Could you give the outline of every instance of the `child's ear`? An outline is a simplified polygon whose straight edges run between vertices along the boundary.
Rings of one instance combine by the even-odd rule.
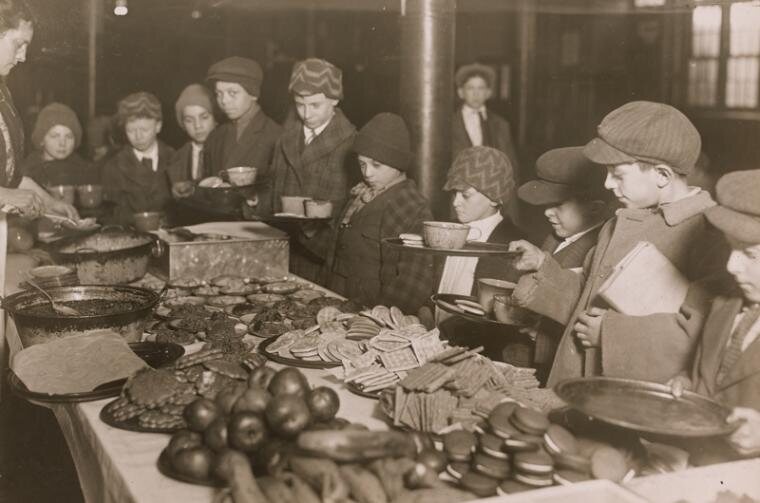
[[[667,186],[675,178],[675,174],[670,166],[663,164],[657,164],[652,168],[655,172],[659,181],[657,183],[660,188]]]
[[[463,87],[458,87],[457,89],[457,93],[458,97],[462,100],[464,100],[464,91]]]
[[[158,122],[157,120],[156,131],[157,134],[161,132],[162,126],[162,121],[159,120]]]

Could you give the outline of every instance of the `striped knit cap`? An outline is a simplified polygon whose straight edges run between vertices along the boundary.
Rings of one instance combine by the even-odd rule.
[[[154,119],[158,121],[162,121],[162,116],[161,103],[155,95],[147,92],[138,92],[129,95],[121,100],[118,104],[117,116],[120,125],[124,126],[129,119],[145,118]]]
[[[293,69],[288,89],[292,93],[306,96],[316,94],[323,93],[326,97],[339,100],[343,98],[342,77],[342,73],[340,69],[325,60],[315,58],[311,58],[296,63]]]
[[[708,208],[705,214],[710,223],[727,235],[745,243],[752,245],[760,244],[760,200],[757,196],[760,185],[760,170],[734,171],[721,177],[716,186],[717,199],[718,205]]]
[[[597,128],[598,137],[594,139],[585,146],[584,153],[591,161],[604,165],[613,165],[642,161],[654,164],[666,164],[679,174],[685,175],[691,172],[699,156],[701,148],[701,139],[698,131],[685,115],[673,107],[665,104],[643,101],[637,101],[628,103],[609,113]]]
[[[444,187],[446,191],[457,190],[463,191],[472,187],[497,203],[504,204],[509,198],[515,186],[512,167],[508,157],[503,152],[489,147],[477,146],[465,149],[457,155],[447,175],[447,181]]]

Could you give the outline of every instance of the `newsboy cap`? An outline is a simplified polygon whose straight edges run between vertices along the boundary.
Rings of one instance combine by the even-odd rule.
[[[508,157],[503,152],[490,147],[476,146],[462,150],[456,157],[447,175],[447,179],[444,189],[448,191],[455,190],[463,191],[473,187],[491,200],[500,204],[505,204],[515,186],[512,167]]]
[[[605,172],[587,158],[583,153],[583,147],[576,146],[553,149],[541,155],[536,162],[537,179],[525,183],[518,188],[518,197],[529,204],[537,206],[557,205],[577,196],[587,196],[592,197],[598,194],[603,194]]]
[[[708,220],[717,228],[730,237],[753,245],[760,244],[760,198],[757,193],[760,188],[760,170],[737,171],[726,174],[718,180],[716,188],[717,205],[707,209],[705,213]]]
[[[263,80],[263,72],[259,64],[252,59],[234,56],[224,59],[213,64],[208,70],[206,80],[213,84],[216,81],[239,83],[251,96],[259,97],[261,85]]]
[[[342,72],[339,68],[325,60],[316,58],[311,58],[298,62],[294,65],[288,89],[292,93],[302,95],[310,95],[322,93],[329,98],[339,100],[343,98],[342,77]]]
[[[496,80],[496,74],[492,67],[477,63],[470,64],[461,66],[455,73],[455,82],[457,87],[463,87],[471,77],[476,76],[483,78],[489,88],[493,88]]]
[[[645,101],[634,101],[626,104],[612,111],[605,117],[597,128],[597,138],[592,140],[585,146],[584,153],[593,162],[604,165],[613,165],[641,161],[654,164],[665,164],[681,175],[689,175],[699,156],[701,148],[701,139],[698,131],[686,116],[674,107],[665,104]]]

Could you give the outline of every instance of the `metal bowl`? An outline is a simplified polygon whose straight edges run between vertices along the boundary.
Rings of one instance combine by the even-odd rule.
[[[23,346],[27,347],[36,344],[48,342],[56,338],[77,335],[94,330],[109,329],[119,333],[129,342],[138,342],[141,338],[144,327],[160,299],[160,294],[148,289],[122,285],[88,285],[84,286],[59,287],[46,290],[56,302],[64,302],[94,300],[103,300],[132,303],[131,307],[123,311],[111,313],[76,316],[62,316],[58,314],[44,314],[30,313],[27,309],[49,303],[37,290],[19,292],[2,299],[2,307],[10,313],[16,325]]]

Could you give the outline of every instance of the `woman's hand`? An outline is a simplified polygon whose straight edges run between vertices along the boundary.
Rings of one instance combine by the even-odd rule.
[[[21,189],[0,188],[0,206],[4,205],[8,205],[18,210],[22,216],[35,218],[44,213],[44,203],[42,198],[35,192],[31,190]]]
[[[693,384],[690,378],[684,375],[677,375],[669,380],[666,384],[666,386],[669,386],[671,394],[676,398],[680,398],[684,391],[691,391],[693,387]]]
[[[45,202],[46,211],[54,214],[61,215],[65,216],[73,220],[79,220],[80,218],[77,210],[73,206],[62,201],[51,198],[51,199]]]
[[[730,422],[744,421],[739,427],[730,437],[729,442],[739,454],[746,456],[753,456],[760,455],[760,411],[751,408],[737,407],[732,410],[731,415],[726,419]]]

